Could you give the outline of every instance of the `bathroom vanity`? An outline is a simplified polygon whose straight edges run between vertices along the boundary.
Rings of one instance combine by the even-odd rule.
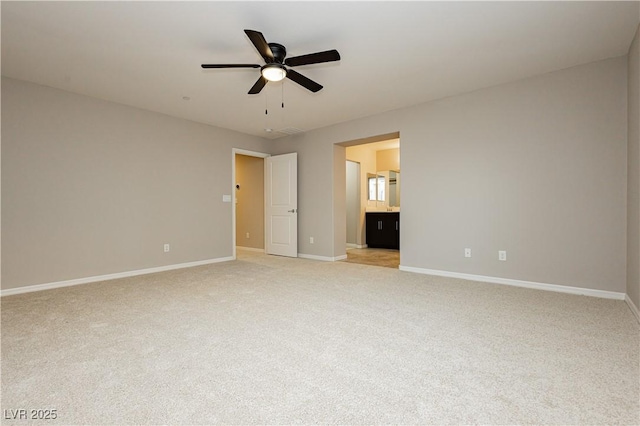
[[[396,211],[381,211],[377,212],[366,212],[366,243],[369,248],[378,248],[399,249],[400,223],[400,213]]]

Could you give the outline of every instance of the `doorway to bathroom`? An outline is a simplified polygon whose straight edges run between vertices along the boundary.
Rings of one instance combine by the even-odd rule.
[[[398,268],[400,263],[400,206],[401,202],[400,165],[400,141],[399,136],[388,139],[359,144],[346,147],[346,246],[347,262]]]

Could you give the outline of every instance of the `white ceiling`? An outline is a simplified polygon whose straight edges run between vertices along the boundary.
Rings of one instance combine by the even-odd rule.
[[[589,62],[626,54],[640,19],[639,2],[595,2],[2,2],[2,75],[268,138],[284,136],[276,130],[285,128],[312,129]],[[284,44],[290,56],[337,48],[343,58],[340,62],[296,67],[298,71],[326,87],[315,95],[289,80],[268,84],[260,95],[246,94],[259,75],[259,69],[201,70],[201,63],[263,63],[242,29],[260,30],[268,41]],[[285,108],[280,108],[283,89]]]

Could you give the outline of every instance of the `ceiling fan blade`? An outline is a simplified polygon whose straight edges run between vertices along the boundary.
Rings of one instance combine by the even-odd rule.
[[[317,92],[323,88],[323,86],[313,81],[299,73],[291,69],[288,69],[286,77],[299,84],[309,90],[313,92]]]
[[[200,66],[204,69],[214,69],[235,68],[259,68],[262,66],[255,64],[203,64]]]
[[[285,65],[292,66],[296,66],[329,62],[336,61],[340,61],[340,56],[338,51],[334,49],[326,51],[309,54],[288,58],[285,61]]]
[[[270,63],[274,62],[274,56],[272,51],[265,39],[262,33],[252,30],[244,29],[245,32],[257,50],[260,55],[264,58],[265,62]]]
[[[262,75],[260,77],[252,87],[249,91],[248,94],[258,94],[263,89],[267,82],[266,77],[265,79]]]

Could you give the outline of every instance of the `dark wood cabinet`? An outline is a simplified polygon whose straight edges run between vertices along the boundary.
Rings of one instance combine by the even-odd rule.
[[[400,233],[399,212],[366,212],[366,242],[368,247],[375,248],[380,248],[399,249],[399,237]]]

